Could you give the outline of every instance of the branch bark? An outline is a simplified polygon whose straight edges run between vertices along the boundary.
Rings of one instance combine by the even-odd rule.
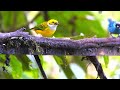
[[[101,65],[97,59],[97,57],[95,56],[86,56],[87,59],[90,60],[95,67],[97,72],[98,72],[98,77],[99,75],[100,79],[107,79],[107,77],[105,75]]]
[[[30,36],[28,32],[24,32],[25,28],[22,28],[14,32],[6,33],[0,33],[0,53],[3,54],[28,54],[39,55],[37,54],[46,55],[73,55],[90,56],[107,55],[120,55],[120,38],[89,38],[78,40],[74,40],[59,38],[54,38],[36,37],[31,35]]]

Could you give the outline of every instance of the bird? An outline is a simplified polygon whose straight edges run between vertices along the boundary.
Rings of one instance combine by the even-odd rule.
[[[54,19],[50,19],[50,20],[44,22],[32,28],[31,29],[33,33],[34,31],[35,36],[39,36],[48,37],[52,36],[55,32],[59,23],[58,22],[58,21]]]
[[[30,29],[31,31],[32,29],[31,33],[32,31],[32,35],[37,36],[44,37],[48,37],[52,36],[55,32],[59,23],[58,22],[58,21],[54,19],[50,19],[50,20],[44,22]],[[38,55],[34,55],[34,57],[40,70],[42,75],[44,78],[45,79],[47,79],[47,77],[42,66],[41,61]]]
[[[118,34],[118,37],[120,37],[120,22],[115,21],[109,18],[108,19],[108,31],[109,31],[111,36],[113,37],[112,34]]]

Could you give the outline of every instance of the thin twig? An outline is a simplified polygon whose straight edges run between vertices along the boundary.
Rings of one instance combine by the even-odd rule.
[[[34,55],[34,56],[39,68],[44,79],[47,79],[47,77],[42,66],[41,61],[42,60],[40,60],[38,55]]]
[[[98,76],[102,79],[107,79],[107,78],[104,73],[101,65],[97,59],[97,57],[95,56],[86,56],[88,60],[90,60],[95,67],[97,72],[98,72]]]

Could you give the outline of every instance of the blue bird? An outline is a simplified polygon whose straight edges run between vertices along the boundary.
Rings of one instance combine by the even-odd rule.
[[[111,36],[113,37],[112,34],[118,34],[118,37],[120,37],[120,22],[113,21],[112,19],[108,19],[109,24],[108,25],[108,31],[109,31]]]

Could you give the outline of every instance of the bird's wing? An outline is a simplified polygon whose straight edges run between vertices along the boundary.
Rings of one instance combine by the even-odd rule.
[[[44,22],[42,23],[41,24],[36,26],[33,28],[31,29],[38,30],[45,30],[45,28],[49,27],[47,26],[47,22]]]

